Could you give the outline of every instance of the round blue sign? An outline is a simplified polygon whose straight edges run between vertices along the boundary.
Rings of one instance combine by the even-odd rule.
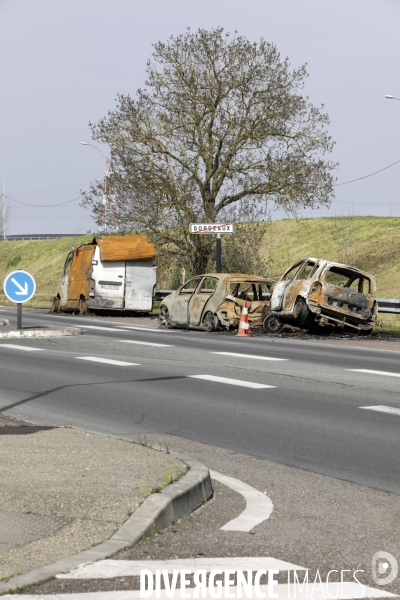
[[[17,270],[8,275],[5,280],[3,286],[5,294],[10,301],[17,303],[22,303],[31,299],[35,292],[36,288],[36,284],[34,278],[27,272],[21,270]]]

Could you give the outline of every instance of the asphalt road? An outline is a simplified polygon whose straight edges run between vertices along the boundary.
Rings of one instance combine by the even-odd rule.
[[[393,493],[400,494],[399,461],[400,435],[399,354],[395,352],[351,348],[264,337],[245,339],[223,334],[207,334],[199,332],[149,330],[138,327],[130,328],[88,318],[35,314],[24,315],[24,326],[86,326],[85,335],[76,338],[0,340],[0,411],[47,424],[70,425],[98,432],[122,435],[153,435],[157,433],[193,440]],[[2,311],[1,315],[16,321],[15,312]],[[356,371],[351,369],[391,373],[398,376]],[[385,406],[385,412],[362,408]],[[215,381],[203,377],[224,378],[229,381]],[[28,352],[22,348],[38,348]],[[130,364],[114,364],[110,360]]]

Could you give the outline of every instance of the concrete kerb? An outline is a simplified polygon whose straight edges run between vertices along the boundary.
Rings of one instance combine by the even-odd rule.
[[[0,595],[16,591],[27,586],[46,582],[60,573],[67,573],[81,565],[109,558],[121,551],[136,544],[144,537],[154,536],[156,532],[166,528],[174,522],[190,513],[212,497],[213,492],[209,470],[196,460],[179,453],[169,453],[183,462],[189,467],[189,471],[178,481],[170,485],[159,493],[150,495],[110,539],[89,549],[29,572],[11,577],[7,580],[0,582]]]
[[[0,338],[4,339],[35,338],[59,337],[66,336],[75,336],[80,335],[84,332],[79,328],[65,328],[67,329],[53,330],[40,329],[36,330],[15,330],[4,332],[0,332]]]

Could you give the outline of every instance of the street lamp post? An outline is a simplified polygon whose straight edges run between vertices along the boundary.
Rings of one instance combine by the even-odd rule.
[[[392,95],[385,95],[385,98],[388,99],[393,99],[400,100],[400,98],[395,97]]]
[[[7,240],[6,239],[6,200],[5,179],[5,174],[3,169],[1,168],[3,179],[3,195],[2,193],[3,199],[3,241]]]
[[[109,159],[103,155],[99,148],[89,143],[84,142],[80,142],[82,145],[89,146],[95,149],[100,154],[104,161],[105,167],[104,183],[103,204],[103,216],[106,211],[106,206],[110,200],[113,201],[112,186],[111,182],[112,166],[112,158]]]

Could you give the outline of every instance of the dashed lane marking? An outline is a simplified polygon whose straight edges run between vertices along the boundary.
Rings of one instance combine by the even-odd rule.
[[[241,570],[256,570],[265,569],[270,570],[275,569],[284,571],[291,570],[306,570],[306,569],[281,560],[270,557],[225,557],[205,558],[197,558],[162,560],[144,560],[140,561],[122,560],[115,560],[109,559],[100,561],[87,565],[80,566],[66,574],[60,574],[55,577],[61,579],[106,579],[110,578],[140,576],[140,570],[147,569],[153,572],[164,569],[171,573],[177,569],[189,569],[192,571],[201,569],[209,572],[215,569],[224,570],[228,569]]]
[[[83,329],[93,329],[103,331],[123,332],[124,330],[112,327],[107,327],[88,325],[84,325],[80,327]]]
[[[274,388],[277,386],[274,386],[246,381],[239,380],[228,378],[216,376],[208,375],[193,375],[187,377],[193,378],[215,382],[220,383],[237,386],[256,389],[270,388]]]
[[[119,366],[140,366],[140,364],[110,359],[105,359],[105,358],[85,356],[86,357],[74,357],[77,359],[91,361],[101,363],[109,364]]]
[[[286,361],[290,359],[268,357],[257,355],[251,355],[239,353],[227,352],[210,352],[213,354],[223,355],[228,356],[244,358],[263,360],[270,361]]]
[[[258,490],[239,480],[214,471],[210,471],[210,477],[227,486],[242,495],[245,499],[247,504],[245,509],[239,516],[225,524],[221,529],[227,531],[237,531],[248,532],[261,523],[269,518],[273,510],[273,504],[270,498],[266,495]]]
[[[8,348],[21,350],[28,351],[41,351],[44,349],[40,348],[26,346],[22,346],[14,344],[0,344],[0,348],[3,347]]]
[[[390,407],[382,405],[379,405],[375,406],[367,406],[359,407],[360,409],[369,410],[385,413],[389,414],[393,414],[397,416],[400,416],[400,409],[398,408]]]
[[[174,333],[178,332],[178,330],[174,330],[155,328],[148,327],[142,326],[117,325],[118,328],[128,330],[128,329],[158,333]]]
[[[172,345],[168,344],[153,343],[140,341],[134,340],[115,340],[121,343],[135,344],[140,345],[152,346],[159,347],[173,347]]]
[[[389,372],[383,371],[364,369],[347,369],[345,370],[350,371],[364,373],[373,374],[385,376],[400,377],[400,373]]]

